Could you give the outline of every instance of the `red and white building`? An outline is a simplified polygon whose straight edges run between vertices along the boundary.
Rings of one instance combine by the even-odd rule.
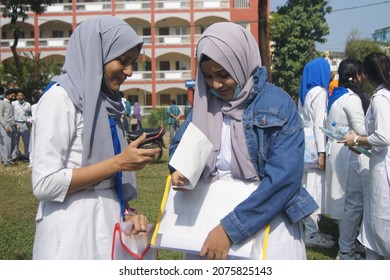
[[[132,103],[137,101],[146,108],[154,108],[169,104],[172,97],[177,100],[178,105],[182,105],[193,98],[193,90],[188,87],[195,78],[195,52],[197,41],[204,30],[210,25],[216,22],[227,21],[235,22],[250,30],[258,39],[258,1],[251,0],[106,0],[57,0],[56,4],[47,7],[44,13],[39,16],[31,13],[25,22],[20,23],[23,30],[16,50],[22,55],[30,53],[46,61],[54,61],[60,65],[64,62],[65,53],[69,38],[76,26],[87,18],[106,14],[113,15],[124,20],[130,24],[145,43],[132,77],[126,80],[121,89]],[[1,62],[13,59],[10,47],[13,42],[13,36],[10,27],[10,19],[0,16],[1,36],[0,58]]]

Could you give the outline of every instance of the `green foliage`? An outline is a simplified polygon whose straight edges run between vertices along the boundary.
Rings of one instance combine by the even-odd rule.
[[[27,100],[30,100],[31,94],[35,91],[40,89],[44,89],[54,75],[59,75],[61,68],[53,59],[49,62],[45,62],[39,58],[34,58],[33,54],[29,53],[31,58],[24,57],[20,57],[21,67],[23,77],[23,81],[19,80],[16,66],[12,63],[8,63],[2,64],[2,67],[0,69],[0,75],[2,78],[2,82],[6,84],[14,84],[21,88],[25,90]]]
[[[45,7],[54,4],[56,0],[17,0],[19,1],[11,0],[2,0],[1,3],[3,6],[1,10],[4,18],[10,18],[10,27],[13,32],[14,42],[10,47],[14,58],[15,70],[16,75],[18,83],[17,82],[18,86],[28,92],[30,91],[28,84],[30,82],[25,82],[25,78],[24,76],[26,67],[22,65],[21,58],[17,52],[16,48],[22,29],[18,22],[19,18],[24,22],[28,17],[27,12],[31,11],[36,14],[41,14],[45,11]],[[38,81],[38,77],[34,67],[35,71],[27,72],[28,74],[34,73],[37,82]]]
[[[370,53],[375,52],[382,52],[382,50],[379,43],[366,39],[359,39],[357,40],[351,39],[347,41],[345,49],[345,57],[359,59],[357,60],[363,61],[364,57]]]
[[[288,0],[284,6],[278,7],[277,12],[271,14],[271,39],[274,43],[274,49],[272,59],[273,63],[272,78],[273,83],[281,87],[294,97],[297,96],[301,75],[305,64],[309,61],[321,55],[316,49],[315,44],[325,42],[325,36],[329,34],[329,28],[324,16],[331,11],[331,7],[327,7],[328,2],[320,0]]]
[[[166,108],[158,108],[154,110],[153,110],[148,117],[147,122],[149,127],[155,127],[166,126],[165,119],[165,114]]]
[[[4,17],[15,18],[22,18],[23,22],[28,17],[27,12],[31,11],[38,14],[42,14],[43,13],[45,9],[45,5],[51,5],[55,3],[57,1],[53,0],[17,0],[19,1],[11,0],[2,0],[1,3],[4,7],[2,8],[2,12]]]

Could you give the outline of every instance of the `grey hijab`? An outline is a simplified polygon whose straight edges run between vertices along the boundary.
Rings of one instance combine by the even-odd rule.
[[[198,62],[202,62],[202,56],[206,55],[219,64],[229,73],[241,88],[241,91],[233,101],[227,102],[211,94],[198,64],[195,92],[193,114],[193,122],[209,139],[213,145],[213,152],[209,159],[205,169],[202,175],[207,182],[213,180],[217,177],[216,168],[216,158],[221,146],[221,135],[223,118],[223,114],[227,115],[232,119],[231,126],[232,152],[231,165],[232,177],[247,180],[259,180],[253,165],[251,162],[244,134],[243,125],[243,111],[246,105],[251,90],[253,86],[253,74],[257,68],[261,67],[261,59],[258,45],[252,34],[237,24],[225,22],[226,23],[216,23],[207,28],[200,39],[197,46],[197,56]]]
[[[82,136],[83,147],[82,156],[82,166],[90,165],[114,156],[114,151],[108,116],[114,117],[116,121],[118,134],[121,144],[122,150],[126,147],[127,143],[124,132],[121,125],[120,118],[124,109],[121,100],[120,93],[103,92],[102,85],[105,64],[109,62],[135,47],[140,50],[143,43],[141,39],[127,23],[120,19],[110,16],[100,16],[83,21],[75,30],[69,41],[64,65],[59,76],[54,77],[53,80],[66,90],[75,107],[82,112],[84,122]],[[132,194],[124,195],[128,197],[135,193],[135,185],[134,174],[127,172],[123,172],[123,187],[124,191],[130,184]],[[104,188],[112,186],[112,180],[104,180],[94,187]]]

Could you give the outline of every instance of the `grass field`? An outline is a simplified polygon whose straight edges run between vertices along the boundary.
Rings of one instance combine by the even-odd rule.
[[[38,203],[32,193],[31,188],[31,173],[27,163],[21,162],[14,166],[6,168],[0,167],[0,259],[7,260],[31,259],[33,239],[35,227],[35,216]],[[139,211],[145,214],[151,222],[156,222],[161,201],[165,185],[166,176],[168,175],[167,162],[167,150],[164,150],[164,155],[160,162],[151,164],[142,170],[137,172],[137,181],[139,194],[139,198],[134,201],[131,206],[139,209]],[[335,258],[338,250],[337,244],[334,248],[330,249],[307,249],[308,259],[315,260],[329,260]],[[320,224],[320,228],[324,232],[332,234],[336,241],[338,237],[338,229],[336,223],[328,219],[323,219]],[[182,259],[183,255],[177,252],[159,250],[159,259],[168,260]]]

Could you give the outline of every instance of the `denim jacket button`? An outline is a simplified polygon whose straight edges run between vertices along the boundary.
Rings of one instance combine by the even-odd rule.
[[[250,129],[251,127],[251,125],[250,124],[246,124],[246,129]]]

